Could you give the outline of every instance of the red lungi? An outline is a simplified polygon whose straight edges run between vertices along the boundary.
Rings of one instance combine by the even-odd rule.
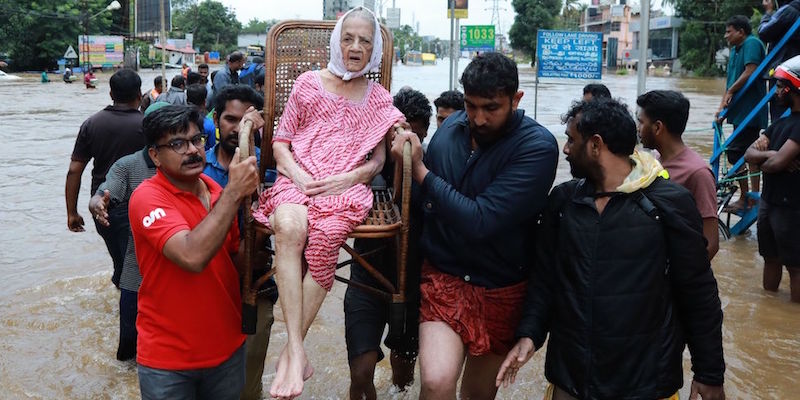
[[[420,322],[439,321],[445,322],[460,336],[470,355],[478,356],[490,353],[505,355],[515,343],[515,331],[520,320],[528,281],[502,288],[490,289],[472,285],[460,278],[439,271],[426,260],[422,266],[421,289]]]

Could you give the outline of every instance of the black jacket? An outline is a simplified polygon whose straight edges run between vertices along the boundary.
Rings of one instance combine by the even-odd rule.
[[[522,109],[513,113],[505,136],[494,144],[471,151],[471,139],[466,112],[460,111],[452,114],[437,131],[430,142],[425,157],[425,163],[430,171],[421,185],[422,207],[424,214],[424,225],[421,243],[422,254],[438,269],[448,274],[460,277],[474,285],[489,288],[505,287],[527,280],[533,256],[532,235],[536,217],[546,205],[547,193],[554,179],[558,155],[557,143],[551,133],[532,119],[524,116]]]
[[[531,277],[523,318],[517,332],[517,337],[531,337],[537,349],[542,346],[549,331],[545,370],[548,380],[577,398],[584,399],[652,399],[669,397],[682,387],[682,353],[686,342],[691,350],[694,379],[705,384],[722,385],[724,369],[721,331],[722,315],[716,282],[709,264],[702,234],[702,220],[688,191],[676,184],[659,178],[642,191],[646,201],[637,201],[637,193],[613,195],[600,216],[594,204],[594,188],[584,180],[567,182],[554,188],[543,216],[536,262]],[[644,205],[648,200],[658,217],[648,214]]]
[[[780,8],[773,14],[765,14],[762,18],[758,30],[758,35],[761,40],[768,44],[769,51],[772,52],[774,48],[800,16],[800,0],[795,0],[790,3]],[[780,64],[796,55],[800,54],[800,29],[787,41],[780,51],[772,60],[768,69],[763,72],[766,74],[775,69]]]

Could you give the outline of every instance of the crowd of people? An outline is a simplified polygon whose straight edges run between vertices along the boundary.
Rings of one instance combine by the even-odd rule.
[[[547,342],[545,399],[674,399],[683,384],[683,351],[688,345],[692,367],[691,398],[724,399],[723,315],[711,261],[718,250],[716,181],[707,163],[682,141],[691,102],[680,91],[654,90],[637,97],[635,115],[602,84],[589,84],[563,117],[567,140],[562,149],[574,180],[553,187],[560,150],[554,135],[518,107],[523,96],[516,64],[502,54],[488,53],[474,57],[459,79],[464,91],[445,91],[432,103],[416,89],[405,86],[394,95],[364,75],[380,66],[382,39],[377,18],[361,6],[340,17],[331,37],[328,67],[298,76],[271,141],[277,172],[259,177],[260,152],[241,158],[237,136],[247,123],[263,129],[263,67],[250,67],[242,80],[243,54],[231,53],[222,69],[210,75],[207,64],[174,77],[168,90],[162,77],[155,77],[153,89],[143,93],[139,76],[129,68],[117,71],[109,80],[113,104],[87,119],[79,130],[65,184],[68,229],[83,232],[84,220],[76,208],[82,172],[93,159],[90,211],[113,262],[112,282],[120,291],[118,360],[136,360],[142,399],[261,399],[262,379],[278,293],[288,339],[277,361],[269,395],[283,400],[298,397],[314,373],[303,342],[332,284],[341,245],[372,209],[372,185],[392,186],[394,165],[408,142],[411,146],[413,187],[406,280],[408,312],[402,336],[387,336],[393,384],[402,391],[413,384],[415,364],[419,359],[420,399],[492,399],[500,387],[514,385],[519,370]],[[727,152],[732,163],[743,157],[764,176],[758,223],[759,250],[764,259],[764,289],[777,291],[784,265],[790,272],[792,301],[800,302],[800,244],[790,230],[800,219],[800,56],[778,62],[773,75],[778,104],[791,114],[768,125],[760,115]],[[389,303],[355,287],[347,287],[343,306],[351,398],[376,399],[375,366],[384,356],[380,345],[390,318]],[[243,335],[240,278],[244,263],[241,201],[269,181],[252,216],[275,233],[272,238],[259,236],[254,268],[258,277],[274,266],[276,273],[256,300],[257,333]],[[763,47],[737,16],[728,21],[726,38],[733,47],[727,89],[721,108],[737,129],[746,116],[729,102],[764,56]],[[385,273],[398,267],[385,242],[359,239],[353,246]],[[378,288],[379,283],[356,262],[350,268],[351,281]],[[764,15],[769,26],[795,8]],[[425,139],[434,115],[437,129],[429,142]]]

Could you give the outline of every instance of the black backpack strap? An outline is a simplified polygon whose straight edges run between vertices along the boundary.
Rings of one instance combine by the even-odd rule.
[[[641,189],[633,193],[633,195],[635,200],[641,209],[649,216],[657,221],[661,222],[662,215],[660,211],[653,203],[644,193]]]
[[[655,205],[646,195],[643,190],[638,190],[632,194],[638,206],[650,217],[657,221],[661,226],[665,242],[669,241],[668,240],[661,211]],[[668,257],[665,269],[665,275],[668,275],[670,266],[669,258]]]

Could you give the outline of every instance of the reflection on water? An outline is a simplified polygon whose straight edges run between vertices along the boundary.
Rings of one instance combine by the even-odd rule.
[[[66,229],[63,185],[71,151],[81,121],[109,103],[107,77],[101,75],[98,90],[88,90],[77,84],[39,84],[34,76],[21,82],[0,84],[0,143],[4,143],[4,156],[0,158],[0,225],[0,275],[4,279],[0,289],[0,398],[133,399],[139,396],[134,364],[116,362],[118,292],[110,285],[111,263],[86,211],[89,194],[89,168],[84,175],[79,207],[87,222],[86,233],[74,234]],[[760,290],[761,266],[754,232],[722,243],[713,264],[719,284],[725,314],[724,343],[727,364],[726,389],[731,399],[793,399],[800,375],[799,306],[788,303],[788,275],[776,296]],[[343,335],[343,285],[335,285],[307,339],[309,358],[316,368],[316,375],[308,382],[304,398],[346,398],[349,381]],[[712,145],[710,122],[724,88],[721,80],[650,78],[648,89],[681,89],[693,103],[685,140],[707,157]],[[582,81],[549,80],[539,83],[537,119],[564,142],[560,116],[581,93]],[[406,84],[424,92],[432,102],[447,86],[447,59],[432,67],[395,67],[393,93]],[[504,399],[540,398],[544,390],[543,366],[544,354],[537,354],[518,376],[520,382],[497,395]],[[376,385],[380,398],[417,398],[418,384],[408,393],[396,394],[390,386],[391,372],[387,359],[376,368]],[[277,354],[287,337],[278,307],[264,379],[266,384],[272,381]],[[636,77],[608,75],[603,81],[615,96],[635,105]],[[535,88],[532,70],[521,67],[522,109],[534,116]],[[567,162],[560,160],[557,182],[569,179]],[[156,71],[142,71],[143,89],[149,89]],[[687,351],[685,387],[680,394],[688,399],[689,363]],[[468,63],[462,59],[461,70]]]

